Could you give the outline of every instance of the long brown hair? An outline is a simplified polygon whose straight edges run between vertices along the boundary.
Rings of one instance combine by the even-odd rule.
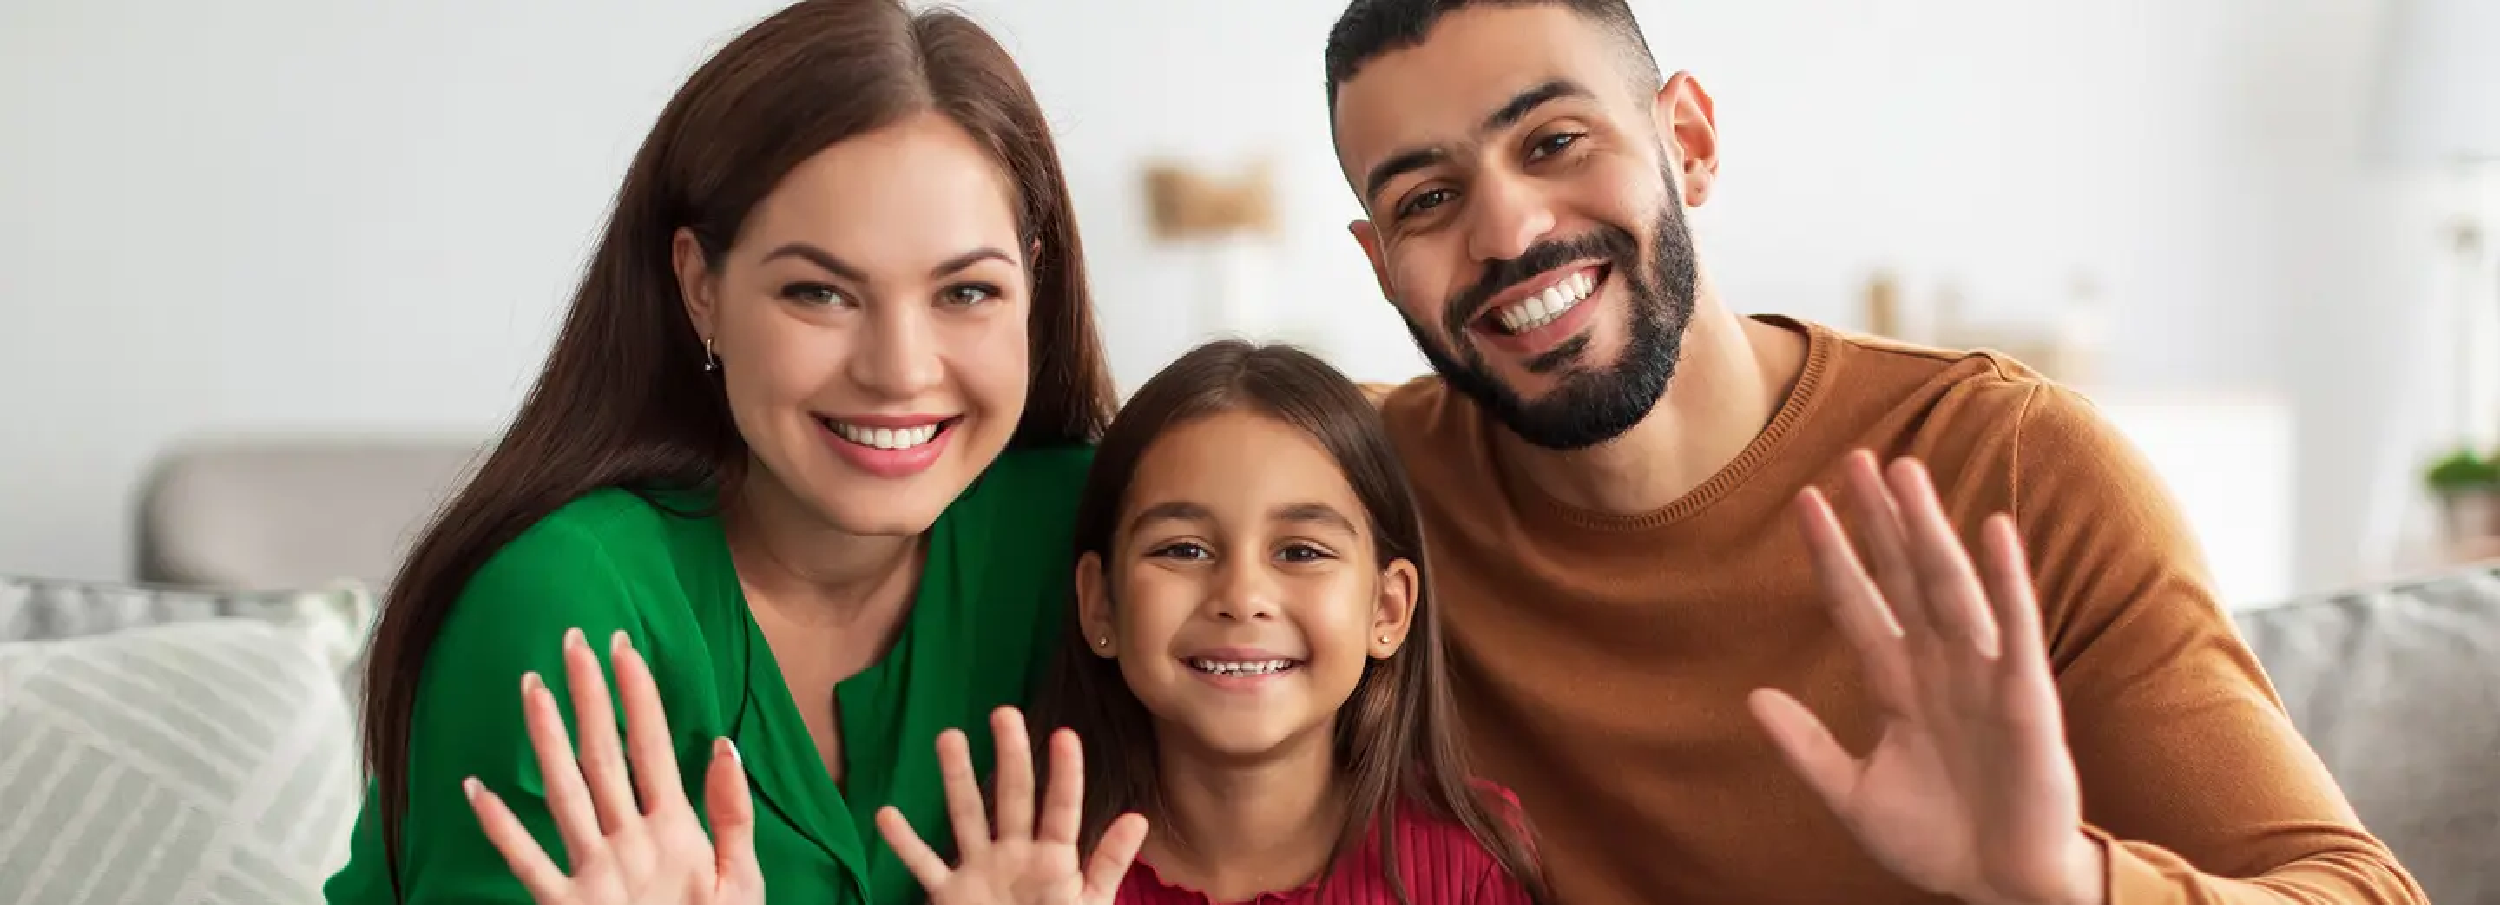
[[[1074,529],[1077,555],[1096,554],[1110,566],[1115,534],[1139,460],[1155,440],[1178,425],[1223,412],[1246,411],[1276,419],[1311,436],[1336,462],[1366,510],[1381,568],[1402,558],[1417,567],[1418,584],[1408,643],[1387,659],[1369,662],[1336,722],[1334,754],[1350,805],[1339,839],[1340,856],[1372,832],[1391,888],[1403,903],[1409,898],[1397,865],[1393,815],[1407,806],[1465,826],[1540,903],[1550,901],[1524,820],[1510,808],[1495,805],[1471,780],[1456,713],[1449,697],[1442,635],[1432,597],[1418,504],[1380,416],[1358,387],[1330,365],[1294,347],[1225,340],[1199,346],[1160,372],[1131,397],[1103,438],[1081,497]],[[1151,718],[1124,680],[1116,662],[1093,654],[1072,611],[1054,667],[1035,709],[1041,726],[1072,728],[1087,747],[1083,839],[1089,849],[1121,813],[1160,814],[1158,757]]]
[[[668,103],[630,165],[611,216],[540,376],[502,439],[419,540],[392,585],[369,653],[363,742],[377,785],[385,856],[397,891],[399,831],[407,806],[411,721],[428,652],[464,586],[489,557],[532,524],[582,495],[600,489],[720,488],[736,480],[748,456],[719,382],[706,376],[704,350],[685,312],[671,258],[673,235],[690,229],[707,260],[718,267],[754,206],[796,165],[831,145],[924,111],[945,115],[987,149],[1018,192],[1020,229],[1032,247],[1031,384],[1010,448],[1090,442],[1101,435],[1116,400],[1095,326],[1069,192],[1048,126],[1027,82],[1001,45],[971,21],[945,10],[913,14],[898,0],[802,0],[745,31],[704,64]]]

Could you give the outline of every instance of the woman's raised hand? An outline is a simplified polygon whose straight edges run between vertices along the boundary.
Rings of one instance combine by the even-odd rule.
[[[565,636],[564,657],[582,749],[578,762],[553,695],[536,673],[523,676],[523,713],[546,787],[546,803],[555,820],[573,872],[561,870],[502,800],[472,777],[463,786],[485,832],[539,905],[762,905],[764,884],[753,851],[753,809],[743,769],[733,744],[723,737],[714,743],[704,794],[715,839],[707,836],[683,790],[659,696],[647,666],[622,631],[612,638],[612,658],[627,723],[622,744],[599,661],[577,628]]]

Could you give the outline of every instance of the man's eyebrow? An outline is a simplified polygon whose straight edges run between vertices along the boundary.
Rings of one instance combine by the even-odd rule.
[[[1509,128],[1539,107],[1556,100],[1567,98],[1590,98],[1594,96],[1587,88],[1567,79],[1553,79],[1522,90],[1488,115],[1474,131],[1471,137],[1480,137]],[[1390,180],[1445,160],[1450,152],[1444,147],[1421,147],[1397,151],[1372,168],[1365,179],[1365,199],[1375,198]]]

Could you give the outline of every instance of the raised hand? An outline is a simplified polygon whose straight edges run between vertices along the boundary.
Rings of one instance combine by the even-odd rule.
[[[613,638],[612,655],[627,726],[622,755],[607,687],[597,658],[576,628],[565,636],[564,656],[584,758],[578,765],[554,696],[535,673],[523,677],[524,718],[546,785],[548,801],[574,872],[567,876],[498,797],[472,777],[463,786],[486,834],[539,905],[760,905],[764,900],[763,881],[752,849],[753,811],[744,772],[733,745],[726,738],[716,740],[706,782],[707,809],[717,841],[707,837],[683,791],[658,695],[647,666],[621,631]]]
[[[1853,757],[1804,706],[1781,690],[1759,689],[1752,707],[1791,763],[1872,855],[1902,878],[1925,890],[1979,905],[2101,905],[2104,853],[2082,830],[2078,782],[2042,637],[2039,612],[2018,535],[2004,514],[1985,523],[1983,569],[1974,570],[1922,466],[1905,459],[1880,472],[1873,455],[1860,453],[1848,462],[1853,519],[1874,569],[1871,579],[1828,503],[1810,488],[1797,505],[1834,620],[1859,654],[1880,719],[1878,740],[1865,757]]]
[[[1051,737],[1051,777],[1037,832],[1034,820],[1034,774],[1029,740],[1021,714],[1013,708],[1000,708],[991,719],[997,750],[997,827],[990,828],[964,733],[949,729],[936,742],[960,863],[951,868],[913,830],[899,811],[888,806],[876,817],[881,834],[928,893],[930,905],[1110,905],[1146,834],[1146,821],[1137,814],[1123,815],[1108,828],[1081,873],[1078,847],[1083,791],[1082,747],[1073,733],[1062,729]]]

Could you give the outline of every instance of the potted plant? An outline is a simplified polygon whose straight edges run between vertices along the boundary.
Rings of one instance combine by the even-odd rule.
[[[2426,481],[2432,494],[2438,501],[2444,517],[2446,531],[2452,544],[2480,546],[2500,536],[2500,454],[2484,455],[2469,449],[2460,449],[2437,461],[2427,472]]]

